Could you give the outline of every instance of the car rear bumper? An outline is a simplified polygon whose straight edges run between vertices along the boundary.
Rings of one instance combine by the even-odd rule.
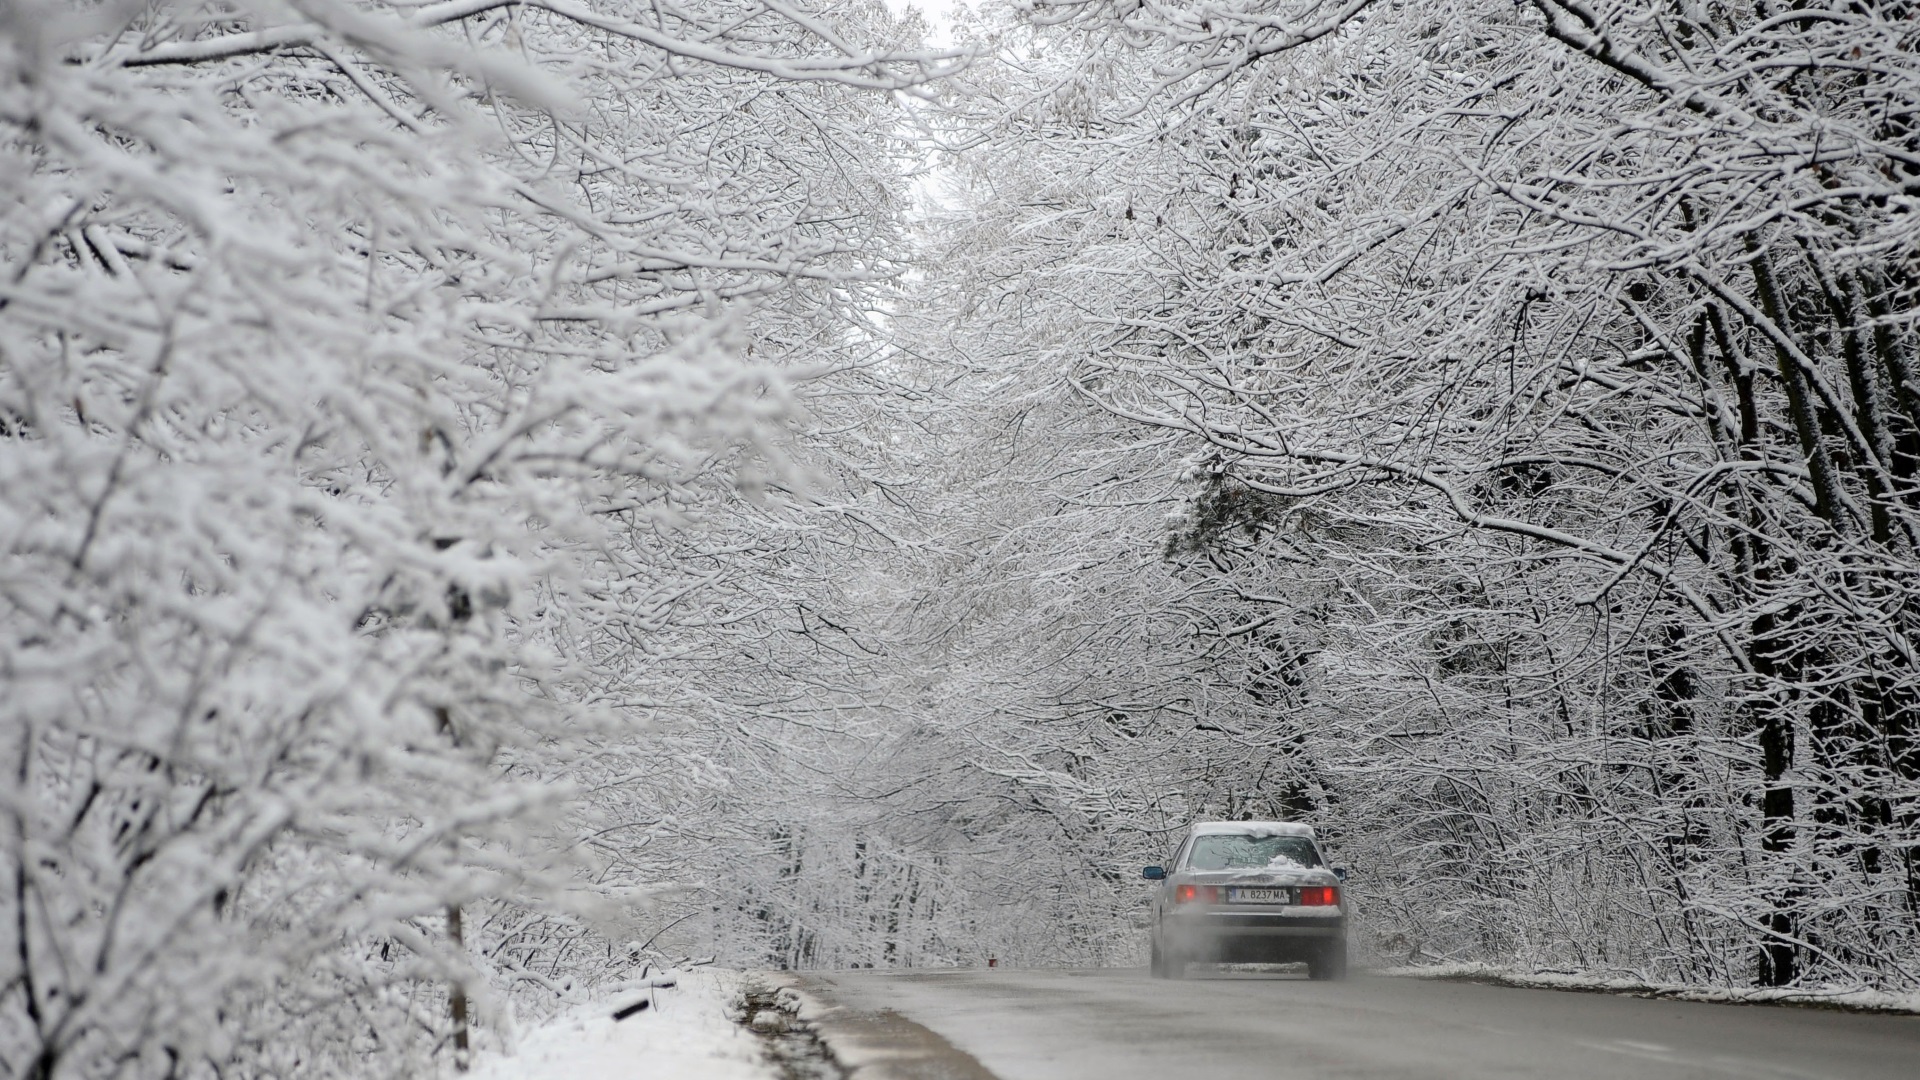
[[[1344,916],[1310,918],[1237,913],[1195,912],[1164,920],[1160,928],[1162,948],[1188,959],[1218,962],[1299,962],[1331,944],[1345,942],[1348,922]]]
[[[1172,937],[1235,936],[1311,937],[1345,937],[1347,920],[1343,917],[1313,918],[1199,914],[1166,920],[1162,927],[1163,936]]]

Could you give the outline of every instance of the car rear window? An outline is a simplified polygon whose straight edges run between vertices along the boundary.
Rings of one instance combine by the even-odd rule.
[[[1189,868],[1201,870],[1246,869],[1264,868],[1275,863],[1290,864],[1306,867],[1317,867],[1322,864],[1312,842],[1308,837],[1289,835],[1215,834],[1196,836],[1188,862]]]

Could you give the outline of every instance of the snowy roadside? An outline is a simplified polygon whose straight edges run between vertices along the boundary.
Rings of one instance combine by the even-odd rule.
[[[738,1027],[729,1016],[731,1007],[741,994],[745,976],[725,970],[697,969],[678,973],[671,988],[650,989],[643,984],[594,1004],[573,1009],[526,1033],[512,1052],[487,1054],[476,1063],[471,1080],[744,1080],[775,1080],[778,1074],[765,1056],[762,1040]],[[615,1021],[613,1013],[645,1000],[649,1006]]]
[[[1647,982],[1627,976],[1608,976],[1554,971],[1524,972],[1482,963],[1446,963],[1373,969],[1373,974],[1395,977],[1468,981],[1525,988],[1607,993],[1709,1003],[1786,1005],[1840,1009],[1851,1011],[1920,1014],[1920,992],[1902,993],[1842,988],[1820,989],[1729,988]]]

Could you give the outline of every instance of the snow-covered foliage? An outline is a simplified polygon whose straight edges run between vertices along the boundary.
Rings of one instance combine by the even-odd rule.
[[[1062,817],[1062,837],[1149,835],[1174,815],[1291,813],[1316,822],[1354,878],[1380,952],[1636,971],[1662,981],[1912,986],[1920,904],[1920,707],[1911,576],[1920,528],[1915,312],[1916,24],[1910,5],[1865,3],[1818,10],[1757,5],[1255,3],[1047,3],[1028,9],[1055,31],[999,30],[1005,78],[978,73],[954,189],[944,309],[965,311],[964,357],[1004,380],[997,406],[977,414],[1047,490],[1028,511],[1090,525],[1037,551],[979,553],[984,575],[1048,583],[1054,605],[1024,629],[1037,656],[1073,626],[1074,669],[1106,671],[1102,686],[1060,666],[1030,680],[1032,713],[982,738],[1030,765],[1021,787]],[[1165,556],[1109,570],[1093,554],[1151,529]],[[1082,405],[1134,428],[1110,435],[1045,389],[1033,369],[1061,372]],[[1184,644],[1150,632],[1184,614]],[[1105,611],[1132,631],[1098,635]]]
[[[28,1077],[410,1075],[463,1058],[472,1021],[500,1030],[675,949],[776,966],[1136,960],[1138,873],[1196,817],[1307,820],[1352,879],[1372,948],[1385,956],[1620,971],[1661,984],[1920,986],[1920,607],[1920,365],[1914,321],[1920,24],[1911,6],[1342,0],[1037,0],[965,23],[996,61],[958,67],[876,2],[507,0],[13,0],[0,8],[0,798],[0,1062]],[[908,195],[932,139],[944,182],[916,220]]]
[[[865,290],[892,273],[888,201],[898,184],[890,92],[924,83],[944,63],[875,5],[843,5],[832,20],[789,4],[716,2],[632,12],[616,3],[66,3],[25,0],[0,6],[0,760],[0,1063],[20,1077],[419,1075],[426,1059],[464,1053],[468,1001],[500,1011],[487,986],[565,985],[603,953],[566,952],[566,925],[622,926],[635,881],[576,875],[595,806],[562,781],[593,782],[592,756],[646,719],[621,674],[646,656],[612,647],[712,615],[680,600],[744,558],[703,536],[703,511],[779,481],[792,402],[782,364],[830,366],[848,345]]]

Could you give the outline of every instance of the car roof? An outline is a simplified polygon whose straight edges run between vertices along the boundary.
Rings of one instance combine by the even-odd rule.
[[[1316,834],[1311,826],[1299,823],[1266,821],[1216,821],[1212,822],[1197,822],[1190,828],[1193,835],[1213,835],[1217,834],[1262,836],[1279,835],[1305,836],[1312,839]]]

